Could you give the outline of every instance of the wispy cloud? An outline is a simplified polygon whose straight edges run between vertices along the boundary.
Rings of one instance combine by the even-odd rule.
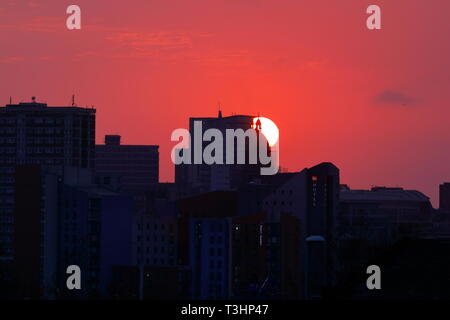
[[[31,0],[33,1],[29,1],[27,4],[30,8],[34,8],[42,6],[41,5],[41,3],[35,0]]]
[[[384,91],[383,91],[376,95],[373,99],[374,102],[380,104],[388,104],[405,106],[409,106],[413,105],[417,103],[417,99],[397,91],[396,91],[388,89]]]
[[[12,56],[14,57],[10,57],[0,58],[0,63],[5,64],[15,63],[22,62],[26,59],[25,58],[21,56]]]
[[[53,17],[36,17],[26,22],[17,23],[13,24],[4,24],[0,25],[0,30],[17,30],[27,32],[56,32],[62,29],[65,25],[61,22],[61,18]]]
[[[105,38],[120,45],[128,47],[137,50],[144,50],[150,48],[165,48],[169,49],[192,48],[192,37],[185,33],[179,32],[160,31],[158,32],[121,32]]]

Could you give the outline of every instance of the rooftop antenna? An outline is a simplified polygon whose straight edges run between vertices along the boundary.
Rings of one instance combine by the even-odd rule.
[[[72,106],[75,106],[75,96],[73,93],[72,98]]]
[[[32,103],[36,103],[36,97],[34,96],[32,96]]]
[[[10,96],[9,103],[11,106],[12,102],[12,97]]]
[[[218,118],[222,118],[222,114],[220,101],[218,101],[218,110],[219,108],[218,113]]]
[[[255,129],[256,131],[260,131],[261,129],[261,125],[260,114],[258,111],[258,115],[257,120],[255,124]]]

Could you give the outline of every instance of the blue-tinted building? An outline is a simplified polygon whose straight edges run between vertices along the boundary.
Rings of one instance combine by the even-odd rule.
[[[63,188],[60,242],[61,271],[65,270],[69,265],[78,265],[82,271],[82,292],[76,292],[75,296],[104,296],[108,294],[109,287],[111,280],[113,266],[129,266],[132,262],[132,214],[133,206],[131,197],[119,194],[93,186],[77,187],[65,185]]]

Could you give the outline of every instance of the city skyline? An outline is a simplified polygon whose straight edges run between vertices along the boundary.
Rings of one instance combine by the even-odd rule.
[[[305,2],[241,1],[179,4],[138,1],[132,6],[104,1],[76,1],[82,9],[83,27],[78,32],[65,29],[66,6],[59,1],[29,1],[5,1],[0,6],[0,39],[4,45],[0,58],[2,106],[12,95],[13,103],[28,101],[31,94],[51,105],[69,105],[73,93],[79,106],[96,106],[100,120],[96,140],[98,144],[105,134],[120,134],[126,144],[157,144],[161,146],[161,181],[174,181],[174,168],[170,161],[170,134],[174,128],[185,127],[188,116],[215,115],[220,105],[225,115],[238,114],[262,114],[279,125],[281,136],[281,166],[295,172],[322,161],[331,161],[341,168],[344,183],[356,188],[384,185],[420,190],[432,198],[433,205],[437,207],[439,184],[450,179],[449,131],[446,121],[449,115],[449,47],[445,32],[450,23],[446,16],[450,3],[436,0],[431,6],[427,1],[376,1],[383,9],[383,29],[370,32],[365,26],[367,1],[351,1],[337,4],[329,1]],[[46,81],[33,81],[44,76]]]
[[[433,210],[428,197],[419,191],[380,187],[369,190],[356,190],[340,183],[340,169],[330,162],[322,162],[299,172],[280,172],[274,175],[261,175],[251,167],[230,164],[220,168],[186,163],[177,174],[176,183],[158,183],[159,159],[158,146],[123,145],[119,135],[105,135],[105,145],[95,145],[96,109],[71,106],[53,107],[37,102],[34,97],[31,103],[12,104],[1,108],[2,148],[2,230],[0,274],[0,296],[12,299],[186,299],[259,298],[270,299],[318,299],[367,294],[358,290],[358,276],[374,258],[384,265],[384,258],[392,249],[404,254],[416,247],[423,248],[441,244],[445,246],[449,238],[448,183],[440,185],[442,207]],[[223,117],[220,112],[217,118],[202,118],[208,127],[227,128],[246,128],[255,123],[252,116]],[[412,290],[401,293],[399,282],[390,280],[388,296],[421,296],[420,282],[414,283]],[[366,286],[368,290],[381,289],[378,281]],[[445,252],[441,252],[442,270],[445,275]],[[195,118],[189,118],[196,139]],[[366,269],[380,273],[378,264]],[[446,297],[448,291],[442,291],[438,297]],[[63,274],[74,272],[66,281]],[[371,298],[377,298],[377,293],[372,291]],[[256,120],[255,132],[260,128]],[[389,267],[397,264],[391,260]]]

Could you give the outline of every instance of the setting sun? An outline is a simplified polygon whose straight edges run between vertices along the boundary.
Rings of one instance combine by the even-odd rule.
[[[275,145],[277,142],[279,138],[279,130],[275,123],[271,120],[267,118],[263,117],[256,117],[254,118],[253,119],[253,123],[252,128],[255,128],[257,120],[259,119],[261,123],[261,130],[263,134],[266,138],[268,142],[271,147]]]

